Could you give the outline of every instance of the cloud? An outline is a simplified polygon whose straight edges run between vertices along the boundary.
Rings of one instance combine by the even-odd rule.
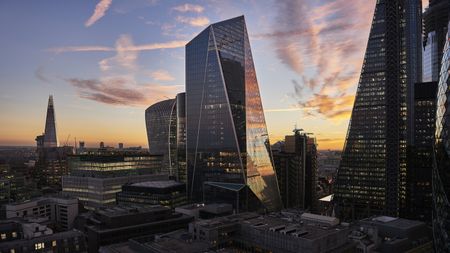
[[[138,45],[129,45],[131,46],[121,48],[122,51],[143,51],[163,49],[169,49],[183,47],[186,45],[187,41],[183,40],[174,40],[176,41],[171,41],[159,43],[154,43]],[[47,51],[55,53],[76,52],[102,52],[117,51],[117,48],[112,47],[96,46],[69,46],[65,47],[61,47],[51,48],[47,49]]]
[[[85,22],[85,26],[88,27],[92,25],[105,15],[105,13],[109,8],[112,2],[112,0],[100,0],[100,1],[96,6],[94,12],[90,18]]]
[[[167,70],[157,70],[152,72],[151,71],[150,75],[154,80],[161,81],[172,81],[176,79],[171,75],[170,74]]]
[[[357,84],[367,42],[367,36],[370,29],[371,18],[376,1],[344,0],[286,0],[274,2],[276,15],[270,31],[252,35],[252,37],[271,40],[274,49],[279,60],[300,77],[292,82],[294,91],[290,96],[296,100],[295,106],[300,107],[305,107],[304,115],[320,115],[332,120],[343,119],[349,116],[353,105],[354,90]]]
[[[114,65],[124,68],[128,70],[133,70],[137,69],[136,61],[138,56],[138,51],[130,50],[126,50],[129,48],[133,48],[134,46],[132,39],[130,35],[122,34],[116,42],[115,50],[117,54],[113,57],[101,60],[99,63],[100,69],[103,71],[107,71],[113,68]]]
[[[211,22],[210,21],[207,17],[197,17],[193,18],[189,17],[178,16],[177,15],[176,20],[181,23],[188,24],[195,27],[202,27],[207,25]]]
[[[184,4],[173,7],[173,10],[180,12],[189,12],[202,13],[204,11],[204,7],[203,7],[199,5],[190,4],[186,3],[187,4]]]
[[[67,82],[75,88],[80,97],[86,99],[109,105],[128,106],[147,106],[167,96],[171,96],[180,90],[180,86],[176,85],[166,86],[155,84],[151,84],[139,85],[130,80],[116,77],[115,78],[97,79],[82,79],[74,78],[66,79]]]
[[[43,82],[47,83],[51,83],[51,80],[45,75],[44,68],[43,66],[39,66],[35,71],[34,74],[36,78]]]

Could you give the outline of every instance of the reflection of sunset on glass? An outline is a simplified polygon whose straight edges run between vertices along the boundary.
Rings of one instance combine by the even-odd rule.
[[[367,38],[370,22],[367,16],[371,15],[375,1],[341,0],[327,2],[307,1],[291,1],[273,2],[268,0],[263,4],[248,2],[190,4],[142,0],[131,3],[119,1],[103,1],[97,7],[94,3],[74,2],[67,6],[50,3],[19,3],[11,4],[1,2],[0,15],[0,31],[6,35],[0,43],[1,60],[0,81],[2,89],[0,104],[1,108],[0,145],[34,145],[34,138],[43,131],[46,102],[49,93],[54,96],[56,117],[59,140],[74,143],[74,138],[85,141],[88,146],[97,146],[100,140],[113,147],[122,141],[127,146],[147,146],[144,118],[144,109],[155,102],[173,97],[184,89],[184,46],[191,37],[212,22],[245,14],[270,138],[272,144],[290,134],[295,125],[317,135],[319,149],[342,149]],[[9,28],[13,22],[20,31],[20,44]],[[29,10],[39,8],[41,12],[30,12],[25,15],[15,15],[25,9]],[[61,10],[56,12],[49,10],[45,5]]]

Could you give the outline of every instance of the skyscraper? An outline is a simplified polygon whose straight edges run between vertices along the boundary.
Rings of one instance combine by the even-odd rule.
[[[376,5],[360,79],[341,161],[336,180],[335,191],[335,200],[337,214],[343,219],[352,219],[377,214],[384,214],[392,216],[398,216],[406,201],[406,190],[407,168],[406,154],[407,144],[412,143],[414,138],[414,83],[421,80],[420,42],[421,12],[421,2],[417,0],[399,0],[395,1],[379,0]]]
[[[449,199],[450,193],[450,101],[450,88],[449,84],[450,58],[450,35],[447,35],[447,41],[444,48],[440,78],[438,88],[436,122],[436,131],[435,154],[432,177],[433,185],[433,223],[434,245],[437,252],[450,252],[450,203]]]
[[[307,209],[315,212],[317,199],[316,194],[317,179],[316,175],[317,171],[317,152],[315,138],[309,136],[301,131],[296,129],[294,135],[285,136],[285,141],[281,144],[281,151],[273,151],[274,166],[276,170],[279,187],[282,201],[285,208],[300,208]]]
[[[58,146],[57,139],[56,128],[55,117],[54,106],[53,97],[54,96],[50,95],[48,101],[47,114],[46,118],[45,129],[43,145],[45,148],[52,147],[56,147]]]
[[[171,175],[175,174],[176,158],[175,154],[176,146],[176,99],[168,99],[154,104],[147,108],[145,112],[145,116],[150,155],[163,155],[163,167],[165,172]]]
[[[242,16],[210,25],[186,45],[186,128],[188,185],[188,195],[193,200],[202,200],[203,196],[209,193],[203,190],[205,185],[223,193],[238,196],[238,201],[234,202],[236,208],[265,208],[269,210],[277,210],[282,206],[272,161],[271,152],[259,90],[244,18]]]
[[[439,81],[439,73],[441,69],[441,62],[443,54],[443,50],[446,40],[448,16],[449,15],[450,3],[448,0],[430,0],[429,5],[423,14],[424,31],[423,46],[423,82]]]

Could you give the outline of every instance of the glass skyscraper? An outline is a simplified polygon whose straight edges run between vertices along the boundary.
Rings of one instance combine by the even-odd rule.
[[[414,123],[414,83],[421,81],[421,63],[420,59],[421,49],[421,2],[417,0],[402,0],[396,1],[380,0],[377,1],[357,92],[342,157],[335,184],[335,195],[334,199],[337,215],[346,220],[356,219],[378,214],[384,214],[392,216],[398,216],[406,204],[406,191],[407,169],[406,152],[408,143],[412,142],[414,135],[413,127]]]
[[[47,113],[45,127],[45,133],[43,139],[43,147],[45,148],[56,147],[58,146],[57,139],[56,130],[55,115],[54,108],[53,97],[54,96],[50,95],[48,101]]]
[[[177,135],[176,114],[176,99],[168,99],[154,104],[146,109],[145,115],[147,134],[150,154],[155,155],[163,155],[163,172],[173,175],[175,174],[176,166],[176,139]]]
[[[436,252],[450,252],[450,204],[449,200],[450,192],[450,87],[449,83],[450,59],[450,37],[448,34],[444,49],[438,89],[437,103],[436,122],[436,132],[435,155],[432,178],[433,182],[433,225],[434,243]]]
[[[273,168],[271,150],[253,61],[244,16],[234,18],[210,25],[186,45],[186,131],[187,153],[188,193],[191,200],[199,201],[210,192],[204,191],[205,184],[223,193],[237,194],[236,208],[258,208],[272,210],[278,210],[282,206],[275,173]]]

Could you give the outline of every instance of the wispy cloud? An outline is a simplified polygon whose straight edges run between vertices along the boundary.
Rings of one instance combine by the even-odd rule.
[[[35,71],[34,74],[36,78],[43,82],[47,83],[51,83],[51,81],[45,74],[44,68],[43,66],[39,66]]]
[[[354,90],[357,84],[366,45],[375,0],[364,1],[356,0],[286,0],[274,2],[277,12],[272,30],[264,33],[254,34],[253,37],[272,40],[274,49],[280,61],[300,77],[293,81],[294,92],[291,94],[296,101],[296,106],[309,108],[304,114],[321,115],[329,119],[342,119],[349,116],[353,102]]]
[[[134,45],[121,48],[122,51],[143,51],[163,49],[167,49],[183,47],[186,45],[187,41],[183,40],[174,40],[176,41],[171,41],[159,43],[154,43],[138,45]],[[47,49],[47,51],[55,53],[76,52],[102,52],[115,51],[118,49],[113,47],[97,46],[67,46],[65,47],[58,47]]]
[[[175,93],[180,90],[180,86],[173,85],[169,86],[164,86],[156,84],[149,84],[139,85],[135,83],[130,83],[130,80],[119,78],[111,78],[102,80],[96,79],[83,79],[71,78],[65,80],[76,89],[80,97],[86,99],[110,105],[127,106],[147,106],[167,96],[171,96]]]
[[[138,51],[128,50],[125,49],[134,47],[132,39],[130,35],[122,34],[116,42],[116,46],[115,49],[117,53],[114,57],[104,59],[99,62],[100,70],[105,71],[109,70],[115,65],[117,65],[124,68],[128,70],[135,70],[137,67],[136,62],[138,55]]]
[[[150,75],[154,80],[161,81],[172,81],[176,79],[166,70],[159,69],[161,70],[157,70],[150,73]]]
[[[85,26],[88,27],[92,25],[105,15],[106,12],[109,8],[112,2],[112,0],[100,0],[100,1],[96,6],[94,12],[90,18],[85,22]]]
[[[173,7],[173,10],[180,12],[191,12],[200,13],[204,11],[204,7],[203,6],[192,4],[187,3]]]
[[[188,24],[195,27],[202,27],[207,25],[211,22],[210,21],[207,17],[190,17],[178,16],[177,15],[176,20],[181,23]]]

